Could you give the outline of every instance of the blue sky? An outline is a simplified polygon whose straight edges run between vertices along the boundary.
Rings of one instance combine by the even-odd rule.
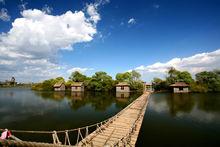
[[[61,76],[68,77],[71,71],[79,70],[87,75],[91,75],[97,71],[105,71],[109,74],[114,77],[116,73],[123,72],[134,69],[141,73],[143,80],[150,81],[154,76],[164,77],[168,67],[173,66],[180,70],[189,70],[192,74],[204,70],[211,70],[220,68],[220,13],[219,8],[220,4],[220,0],[184,0],[180,1],[174,0],[89,0],[64,0],[60,1],[56,0],[0,0],[0,7],[1,11],[0,16],[0,30],[1,34],[0,39],[0,65],[1,81],[15,75],[19,81],[38,81],[52,77]],[[74,28],[70,32],[54,27],[58,22],[60,25]],[[79,14],[78,11],[85,15],[85,20],[79,19],[73,14]],[[39,42],[48,44],[39,46]],[[60,41],[59,44],[53,41],[57,39]],[[81,28],[81,23],[86,25]],[[70,18],[72,22],[65,20]],[[29,26],[28,30],[23,26]],[[36,14],[41,16],[36,18]],[[76,34],[74,37],[70,34]],[[65,18],[61,17],[65,14]],[[49,16],[55,16],[50,18]],[[51,22],[51,24],[46,23]]]

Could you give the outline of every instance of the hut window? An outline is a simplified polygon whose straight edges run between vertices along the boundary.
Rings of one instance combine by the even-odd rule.
[[[121,86],[121,90],[124,90],[124,86]]]
[[[74,88],[77,89],[77,86]]]
[[[179,90],[183,90],[183,87],[179,87]]]

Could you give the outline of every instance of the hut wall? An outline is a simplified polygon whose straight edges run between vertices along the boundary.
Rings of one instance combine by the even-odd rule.
[[[71,91],[80,92],[80,91],[84,91],[84,86],[79,87],[81,86],[72,86],[71,89]]]
[[[130,92],[130,87],[128,86],[117,86],[116,88],[116,92]],[[122,87],[123,87],[123,88],[122,89]]]
[[[173,93],[188,93],[189,92],[188,87],[183,87],[185,88],[181,89],[178,87],[174,87],[173,91],[175,92]]]

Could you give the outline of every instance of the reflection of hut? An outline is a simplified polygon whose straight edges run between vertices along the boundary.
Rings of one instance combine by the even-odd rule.
[[[188,93],[189,91],[189,85],[184,82],[176,82],[175,84],[169,85],[173,88],[173,92],[176,93]]]
[[[117,84],[116,87],[116,92],[130,92],[130,85],[126,82],[121,82]]]
[[[130,93],[128,92],[116,92],[116,97],[119,98],[128,98],[130,95]]]
[[[146,91],[153,91],[152,84],[150,83],[146,83],[145,85]]]
[[[83,82],[76,82],[72,84],[71,87],[71,91],[80,92],[80,91],[84,91],[84,86]]]
[[[54,87],[54,91],[65,91],[65,84],[63,82],[59,82],[55,84]]]
[[[63,91],[61,92],[55,92],[53,93],[54,97],[53,98],[57,100],[62,100],[65,96],[65,92]]]
[[[82,92],[71,92],[71,97],[76,100],[82,100],[83,96],[84,98],[84,93]]]

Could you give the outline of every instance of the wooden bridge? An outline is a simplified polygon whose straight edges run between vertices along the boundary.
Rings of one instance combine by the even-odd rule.
[[[120,112],[114,116],[106,120],[96,124],[80,128],[70,130],[60,131],[27,131],[11,130],[11,132],[26,133],[52,134],[53,144],[49,143],[43,143],[23,141],[19,140],[20,139],[14,140],[0,140],[0,146],[38,146],[46,147],[47,146],[55,147],[57,146],[61,147],[62,146],[86,146],[90,147],[95,146],[93,147],[112,146],[135,146],[144,116],[145,112],[148,102],[148,98],[150,94],[149,92],[146,92],[138,98]],[[77,137],[75,145],[71,145],[71,141],[68,133],[75,132],[73,131],[77,131]],[[58,137],[60,133],[65,133],[65,138],[63,144]],[[89,128],[96,127],[96,130],[89,134]]]

